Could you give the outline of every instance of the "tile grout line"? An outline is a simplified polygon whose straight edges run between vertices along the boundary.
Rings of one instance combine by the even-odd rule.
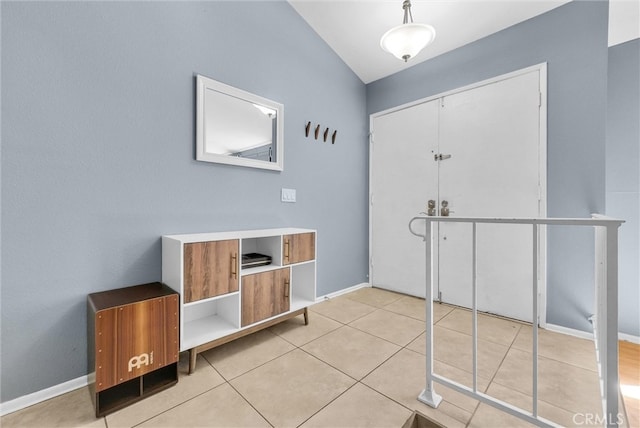
[[[224,381],[217,385],[204,391],[176,404],[161,411],[146,419],[136,423],[132,425],[127,424],[130,428],[134,428],[152,420],[153,419],[174,409],[185,404],[186,403],[223,385],[226,383],[226,379],[216,370],[216,373],[218,373]],[[109,428],[108,415],[103,416],[103,417],[106,428]],[[204,359],[209,363],[208,360]],[[212,367],[214,370],[216,368]],[[189,374],[186,375],[190,376]]]
[[[357,379],[336,367],[314,355],[307,352],[306,350],[302,349],[301,350],[321,362],[329,366],[355,381],[351,386],[323,406],[317,411],[299,425],[297,426],[299,427],[305,423],[314,416],[323,410],[354,387],[359,384],[375,392],[410,411],[413,411],[401,403],[400,403],[378,390],[362,382],[362,381],[374,371],[381,367],[385,363],[404,349],[404,347],[401,347],[371,370],[366,373],[361,379]],[[378,338],[377,336],[371,335],[372,336]]]
[[[384,364],[399,353],[404,350],[421,355],[423,355],[407,347],[425,333],[425,330],[421,330],[417,336],[404,345],[400,345],[383,338],[362,330],[350,325],[352,323],[364,317],[372,314],[379,310],[383,310],[394,315],[403,316],[423,323],[426,321],[385,309],[385,307],[396,302],[401,299],[397,299],[382,307],[373,307],[375,310],[351,321],[341,327],[348,326],[361,332],[399,347],[400,348],[375,367],[369,371],[359,380],[346,373],[327,362],[301,348],[301,350],[320,361],[356,381],[356,382],[324,406],[302,423],[303,424],[316,414],[324,409],[349,390],[353,388],[356,384],[360,384],[369,389],[379,394],[404,408],[412,412],[415,410],[401,403],[372,387],[362,382],[365,378],[378,369]],[[448,404],[465,412],[469,412],[462,408],[455,404],[445,400]],[[454,417],[443,412],[447,416],[462,423],[466,423]],[[454,309],[453,307],[449,312],[439,319],[438,322],[451,313]],[[360,303],[370,305],[364,302],[358,301]],[[339,328],[331,331],[333,332],[338,330]]]
[[[231,380],[236,379],[249,373],[266,364],[274,361],[297,350],[301,351],[310,356],[337,370],[337,369],[324,361],[302,349],[303,346],[342,328],[348,325],[318,312],[317,313],[342,325],[325,333],[312,340],[300,345],[293,343],[277,333],[269,331],[275,336],[283,340],[293,346],[294,348],[276,357],[253,368],[233,378],[228,380],[220,374],[234,391],[240,395],[244,401],[246,401],[270,426],[274,427],[270,420],[264,415],[238,390],[231,384]],[[358,382],[356,382],[316,412],[303,421],[299,426],[303,424],[354,386]],[[347,374],[339,371],[349,377]],[[207,359],[208,363],[213,366]]]
[[[247,374],[263,366],[297,350],[299,350],[312,357],[335,369],[349,377],[353,378],[345,373],[337,369],[314,355],[310,354],[300,347],[306,345],[314,341],[346,326],[347,324],[318,312],[317,313],[342,325],[334,329],[329,331],[314,339],[299,346],[299,345],[293,343],[275,332],[269,331],[272,334],[293,346],[294,348],[255,367],[232,378],[228,379],[220,373],[204,354],[203,357],[212,368],[219,374],[226,384],[227,384],[267,422],[272,427],[274,427],[270,420],[257,409],[253,404],[253,403],[231,384],[231,381]],[[356,382],[312,415],[301,423],[302,424],[319,412],[351,388],[358,382],[355,378]]]
[[[349,324],[384,308],[375,307],[369,304],[354,299],[350,299],[374,308],[374,310],[350,321],[347,324],[324,315],[324,316],[342,324],[343,325],[326,333],[302,345],[302,347],[318,339],[345,327],[349,327],[367,335],[384,341],[399,347],[396,351],[375,367],[369,371],[359,379],[355,378],[317,356],[308,352],[300,346],[298,349],[310,356],[334,369],[355,381],[353,384],[323,406],[298,425],[298,428],[316,415],[329,406],[357,385],[360,384],[372,390],[395,403],[400,405],[405,408],[407,407],[385,395],[381,392],[363,383],[362,380],[368,376],[405,348],[405,347],[389,341],[385,339],[352,326]],[[424,332],[421,333],[408,343],[411,343]],[[394,312],[386,311],[399,315],[401,315]],[[391,304],[400,299],[400,298],[390,303]]]
[[[253,405],[244,395],[231,384],[231,382],[227,381],[226,383],[246,402],[249,406],[273,428],[275,425]]]
[[[356,385],[360,382],[356,381],[355,383],[350,386],[319,409],[304,420],[299,424],[297,426],[298,428],[302,426],[316,415],[333,403],[339,398],[345,394],[350,390]]]
[[[216,369],[212,362],[209,361],[204,354],[207,352],[200,354],[207,362],[225,381],[229,382],[247,374],[287,354],[295,350],[297,346],[285,340],[288,343],[295,348],[289,350],[266,361],[252,368],[233,377],[228,378],[221,373],[218,369]],[[279,338],[283,340],[280,336],[274,333],[268,332]],[[266,329],[262,331],[267,331]],[[215,347],[211,349],[216,349]]]
[[[464,424],[465,424],[465,428],[469,424],[472,418],[473,414],[466,409],[463,408],[458,405],[447,400],[443,396],[443,401],[449,404],[449,405],[457,408],[464,412],[472,414],[467,422],[461,421],[457,418],[453,416],[442,411],[441,412],[452,419]],[[422,354],[407,347],[416,340],[417,340],[420,335],[424,333],[426,339],[426,329],[417,337],[415,338],[406,345],[402,347],[402,349],[410,352],[415,353],[426,358],[426,355]],[[440,322],[443,319],[453,312],[455,308],[452,309],[435,322],[434,321],[434,326]],[[405,406],[401,403],[400,404],[407,408],[411,411],[418,410],[416,409],[412,409]],[[443,361],[436,360],[445,364],[449,364]],[[421,321],[426,324],[426,320],[419,320]],[[436,361],[435,356],[433,361]],[[463,371],[465,370],[459,369]]]
[[[493,376],[489,380],[489,382],[485,391],[487,391],[494,382],[498,372],[504,363],[508,354],[516,340],[522,329],[522,325],[520,325],[517,331],[508,347]],[[472,413],[472,415],[468,422],[467,427],[468,427],[478,411],[481,403],[479,400],[478,403]],[[497,381],[496,384],[501,385]],[[518,348],[513,348],[516,349]]]
[[[269,363],[274,361],[299,349],[301,349],[295,345],[285,340],[288,343],[295,347],[275,357],[232,378],[228,378],[223,375],[220,371],[216,369],[214,365],[207,359],[205,355],[202,355],[207,362],[220,376],[224,380],[223,384],[227,384],[231,388],[259,415],[273,428],[274,424],[254,406],[255,405],[237,389],[231,382],[233,380],[252,372],[257,369]],[[272,334],[276,337],[283,339],[278,335],[276,333],[270,332]]]
[[[520,326],[518,331],[508,348],[507,352],[503,358],[497,370],[490,380],[487,389],[493,384],[499,385],[501,387],[515,391],[527,397],[531,398],[531,402],[533,405],[533,396],[526,392],[512,388],[512,386],[504,385],[499,381],[495,379],[508,354],[512,349],[519,352],[527,353],[533,355],[532,351],[527,351],[529,350],[519,348],[514,346],[516,342],[518,335],[522,332],[525,327],[532,327],[534,326],[519,322]],[[595,373],[594,371],[575,364],[546,356],[539,353],[538,357],[561,364],[564,364],[583,371],[591,373]],[[538,397],[538,402],[541,402],[563,411],[576,414],[576,411],[567,408],[557,403],[552,403],[542,398]],[[501,317],[495,317],[501,319]],[[476,413],[478,409],[476,408]]]
[[[388,358],[366,374],[358,383],[360,383],[365,386],[382,395],[388,399],[396,403],[410,411],[418,410],[417,409],[409,407],[403,404],[388,396],[382,392],[375,389],[361,382],[374,371],[381,367],[385,363],[396,355],[403,350],[405,350],[425,357],[427,356],[407,347],[417,340],[421,335],[426,333],[426,328],[423,330],[414,338],[404,345],[394,345],[401,346],[401,348]],[[468,410],[461,407],[456,404],[449,401],[442,399],[450,405],[466,413],[470,413],[471,415],[468,421],[464,422],[457,418],[444,412],[441,412],[452,419],[464,424],[467,426],[469,425],[478,406],[479,402],[473,412],[469,412]],[[378,308],[394,314],[402,316],[422,322],[423,324],[427,321],[392,311],[386,309],[387,304],[386,307]],[[434,326],[447,317],[453,313],[456,309],[456,307],[450,307],[449,311],[441,317],[438,320],[434,322]],[[450,329],[446,327],[442,326],[440,327],[463,334],[465,334],[456,330]],[[448,363],[441,361],[446,364]],[[373,335],[375,337],[379,337],[374,335]]]
[[[391,313],[413,319],[415,318],[385,309],[385,307],[374,307],[373,311],[352,320],[348,323],[344,323],[340,321],[319,313],[318,314],[334,321],[341,325],[336,328],[331,330],[301,345],[294,344],[282,336],[272,331],[270,333],[280,338],[294,347],[294,348],[233,378],[228,379],[222,375],[204,355],[203,356],[207,362],[233,390],[237,392],[267,423],[273,427],[273,424],[245,397],[229,382],[237,378],[298,349],[354,380],[354,383],[303,421],[299,426],[303,424],[330,405],[352,388],[358,383],[367,388],[372,390],[406,409],[412,412],[412,409],[388,396],[372,387],[362,382],[365,378],[403,350],[410,351],[414,353],[417,352],[407,347],[425,332],[422,331],[414,338],[404,345],[399,345],[380,337],[352,326],[349,324],[374,313],[379,310],[384,310]],[[369,371],[359,380],[353,377],[320,358],[306,351],[301,347],[339,330],[346,326],[373,337],[381,339],[400,348],[375,367]],[[489,386],[494,382],[497,372],[502,365],[507,354],[512,348],[522,328],[521,324],[517,331],[507,349],[507,351],[496,371],[489,382]],[[222,385],[222,383],[208,390],[154,416],[155,417],[191,400]],[[480,403],[475,408],[466,424],[467,427],[474,418]],[[435,325],[452,313],[453,309],[433,324]],[[466,333],[443,326],[440,327],[463,334]],[[467,410],[447,401],[449,404],[466,412]],[[151,418],[139,423],[141,424],[153,418]],[[460,421],[456,417],[452,419]],[[497,343],[496,344],[504,346],[503,344]],[[105,424],[108,424],[105,417]],[[519,348],[513,348],[519,350]]]
[[[273,333],[291,345],[299,348],[308,344],[320,338],[324,337],[333,332],[340,329],[345,326],[347,326],[348,325],[327,317],[323,315],[320,315],[332,321],[333,321],[337,322],[341,324],[340,326],[323,333],[319,336],[300,345],[298,345],[287,339],[283,336],[277,333]],[[309,320],[309,323],[311,323],[311,320]]]
[[[215,386],[193,396],[183,401],[165,409],[144,420],[129,426],[133,428],[137,427],[156,418],[157,417],[168,412],[189,402],[220,387],[229,382],[225,381]],[[107,428],[109,427],[107,416],[105,416],[105,424]]]
[[[409,348],[424,332],[424,329],[415,337],[403,345],[399,345],[370,332],[358,329],[350,324],[375,313],[380,310],[424,323],[425,321],[400,312],[396,312],[387,308],[396,303],[400,302],[404,298],[400,297],[380,307],[352,298],[347,298],[351,301],[366,305],[371,308],[371,312],[358,316],[346,323],[318,312],[313,311],[316,316],[321,316],[336,323],[337,327],[321,334],[313,339],[299,345],[291,342],[284,337],[267,328],[271,336],[266,340],[270,341],[272,337],[277,337],[281,339],[291,347],[289,350],[238,375],[228,379],[203,355],[207,364],[213,368],[214,372],[220,377],[221,383],[212,387],[208,387],[206,382],[204,382],[206,390],[199,393],[185,400],[166,408],[162,407],[160,411],[152,416],[140,422],[133,424],[128,423],[126,426],[133,427],[138,427],[164,414],[174,410],[197,398],[201,397],[205,394],[209,393],[226,384],[234,390],[270,427],[274,426],[254,405],[231,384],[231,382],[261,367],[293,352],[299,350],[340,373],[344,374],[348,378],[352,379],[354,383],[347,387],[341,392],[322,406],[310,416],[305,419],[300,425],[304,424],[321,412],[333,404],[339,398],[344,396],[348,391],[352,391],[355,386],[359,384],[371,391],[376,393],[407,410],[412,411],[412,407],[417,408],[419,404],[417,402],[411,407],[399,402],[364,382],[369,377],[376,371],[395,357],[402,351],[406,350],[414,354],[425,356],[419,352]],[[358,379],[344,372],[320,358],[301,348],[346,326],[350,327],[369,336],[382,340],[399,348],[386,357],[372,369]],[[496,370],[490,378],[487,385],[487,389],[494,385],[509,389],[510,387],[502,384],[496,376],[505,365],[509,353],[514,351],[531,354],[531,350],[521,349],[518,346],[518,339],[521,335],[526,333],[526,324],[506,318],[487,314],[490,317],[498,320],[513,321],[518,324],[518,328],[513,338],[508,345],[490,341],[486,342],[506,347],[507,349]],[[582,361],[569,358],[570,362],[553,357],[549,357],[539,354],[540,358],[580,370],[586,374],[594,371],[575,363]],[[467,333],[442,325],[442,320],[449,319],[458,307],[451,307],[448,312],[439,318],[434,324],[445,329],[468,336]],[[462,423],[467,427],[470,426],[475,418],[478,417],[478,413],[481,402],[478,402],[466,423]],[[539,403],[545,403],[557,408],[566,412],[572,413],[575,411],[566,409],[562,406],[538,398]],[[100,426],[107,428],[116,424],[115,420],[111,425],[106,416],[102,417]],[[468,413],[468,410],[446,400],[447,404]],[[451,416],[449,412],[438,412],[457,421],[463,422],[456,417]],[[529,396],[529,403],[532,397],[528,394],[517,389],[512,389],[525,397]],[[412,313],[415,308],[407,306],[407,310],[411,309]],[[582,345],[575,350],[582,352]],[[563,354],[553,354],[557,357]],[[448,364],[445,360],[440,362]],[[465,311],[464,307],[459,310]],[[304,327],[295,325],[295,327]],[[498,328],[497,332],[501,332]],[[524,372],[528,372],[525,368]],[[199,374],[195,373],[195,377]]]

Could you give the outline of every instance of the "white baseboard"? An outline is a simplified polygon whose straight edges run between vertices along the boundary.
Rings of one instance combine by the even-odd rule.
[[[86,386],[95,381],[95,372],[88,375],[84,376],[20,397],[0,404],[0,416],[6,415],[38,403],[72,391]],[[593,333],[578,330],[547,323],[546,329],[552,331],[586,339],[593,339]],[[372,284],[366,283],[363,283],[344,289],[316,298],[316,303],[331,299],[357,290],[363,288],[370,288]],[[640,344],[640,337],[621,333],[619,333],[619,340],[629,341],[636,344]]]
[[[545,328],[550,331],[565,334],[576,337],[580,338],[593,340],[594,336],[592,331],[587,332],[579,330],[561,326],[549,323],[547,323]]]
[[[3,416],[55,397],[86,386],[95,381],[95,372],[84,376],[29,394],[6,402],[0,403],[0,416]],[[316,298],[316,303],[348,293],[352,292],[361,288],[372,287],[367,283],[363,283],[344,289],[322,296]]]
[[[372,284],[366,283],[362,283],[354,286],[337,291],[326,295],[320,296],[316,298],[316,303],[322,302],[322,301],[331,299],[339,296],[345,294],[355,291],[362,288],[370,288]]]
[[[546,329],[552,331],[569,335],[581,338],[593,340],[594,336],[592,332],[586,332],[561,326],[547,323]],[[618,340],[632,342],[630,343],[640,344],[640,337],[618,332]]]
[[[95,374],[92,374],[84,376],[35,392],[6,402],[0,403],[0,416],[3,416],[58,396],[86,386],[93,382]]]
[[[623,341],[627,341],[636,344],[640,344],[640,336],[635,336],[623,333],[619,333],[619,340]]]

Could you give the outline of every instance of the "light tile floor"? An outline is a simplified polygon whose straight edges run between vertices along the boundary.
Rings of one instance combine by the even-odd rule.
[[[437,410],[416,401],[425,383],[425,325],[424,300],[373,288],[365,288],[310,307],[310,325],[304,326],[302,316],[198,355],[196,373],[187,376],[187,354],[181,354],[179,382],[176,386],[103,418],[96,419],[88,388],[83,388],[2,417],[1,427],[182,427],[401,427],[415,409],[449,427],[521,427],[529,424],[436,383],[435,389],[444,399]],[[541,416],[566,426],[585,426],[585,416],[599,413],[599,389],[594,347],[591,341],[540,330],[539,339],[539,411]],[[502,400],[531,410],[531,326],[513,321],[481,314],[478,321],[478,389]],[[435,372],[468,386],[472,385],[471,346],[471,315],[469,311],[442,304],[434,304]]]

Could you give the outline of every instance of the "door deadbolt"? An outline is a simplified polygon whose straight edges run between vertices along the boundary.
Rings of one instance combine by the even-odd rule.
[[[441,206],[440,215],[444,217],[449,216],[450,212],[450,210],[448,206],[448,201],[444,200],[441,202]]]
[[[429,200],[427,206],[427,215],[430,216],[435,216],[436,214],[436,204],[435,200]]]

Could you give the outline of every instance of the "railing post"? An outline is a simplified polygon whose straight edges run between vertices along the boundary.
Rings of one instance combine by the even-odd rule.
[[[426,316],[426,384],[425,388],[418,397],[418,400],[432,407],[437,408],[443,398],[433,390],[433,301],[432,254],[433,250],[432,231],[433,222],[425,219],[425,229],[426,269],[426,294],[425,298]]]
[[[532,239],[533,243],[532,258],[532,338],[533,341],[532,346],[532,413],[534,418],[538,418],[538,320],[539,316],[538,299],[538,224],[534,223],[532,226]]]
[[[619,224],[611,224],[606,226],[605,231],[606,248],[604,264],[606,282],[601,294],[605,300],[603,307],[605,314],[596,314],[602,322],[603,330],[597,333],[604,336],[603,341],[606,347],[599,352],[606,355],[603,369],[603,375],[605,414],[607,420],[606,427],[618,427],[618,386],[619,382],[618,375],[618,321],[617,317],[618,311],[618,230]]]
[[[472,226],[472,343],[472,359],[473,381],[473,391],[477,393],[477,342],[478,338],[477,323],[477,223],[473,221]]]

